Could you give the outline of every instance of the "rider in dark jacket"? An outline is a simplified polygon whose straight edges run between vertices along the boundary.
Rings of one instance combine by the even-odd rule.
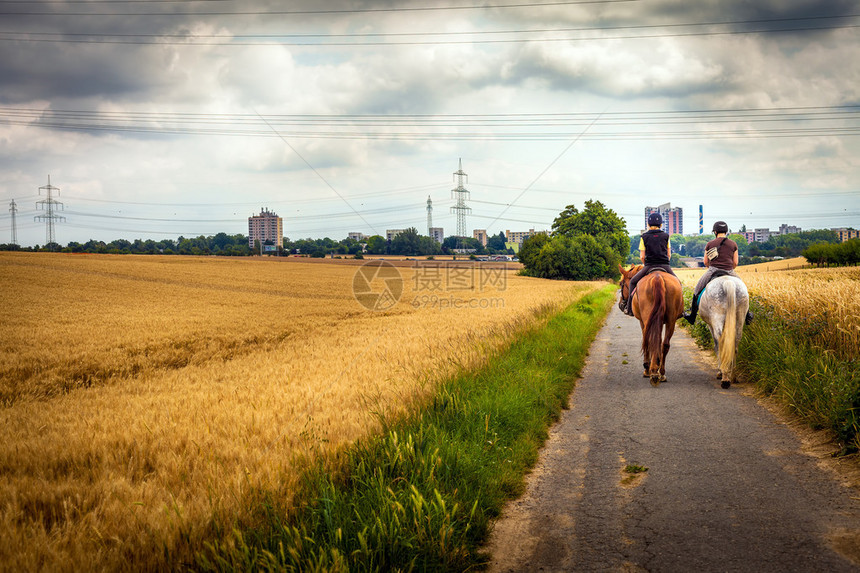
[[[662,230],[662,216],[657,212],[649,214],[648,221],[649,229],[641,236],[639,248],[640,252],[640,259],[645,266],[630,280],[629,293],[625,310],[626,314],[633,316],[632,303],[633,292],[639,280],[653,270],[659,269],[675,276],[670,266],[671,250],[668,234]]]

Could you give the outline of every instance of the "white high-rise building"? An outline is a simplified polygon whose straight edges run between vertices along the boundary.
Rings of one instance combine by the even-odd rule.
[[[268,242],[276,247],[282,245],[283,237],[283,219],[277,216],[277,214],[264,208],[259,215],[254,215],[248,218],[249,231],[248,235],[249,239],[249,247],[253,249],[255,245],[255,241],[259,241],[261,246]]]

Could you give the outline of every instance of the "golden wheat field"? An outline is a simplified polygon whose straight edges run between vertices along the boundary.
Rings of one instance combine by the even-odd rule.
[[[367,310],[353,296],[357,266],[253,259],[164,256],[69,255],[41,253],[0,253],[0,293],[4,309],[0,334],[0,418],[5,436],[0,446],[0,564],[7,570],[78,570],[157,569],[169,559],[188,560],[204,541],[230,536],[232,526],[253,517],[245,514],[253,495],[264,490],[286,504],[304,462],[328,453],[377,428],[377,415],[401,412],[425,396],[435,381],[459,368],[480,365],[489,350],[503,346],[515,333],[540,320],[544,309],[561,307],[603,284],[537,280],[501,270],[490,276],[477,269],[401,268],[403,297],[386,311]],[[374,292],[388,283],[372,280]]]

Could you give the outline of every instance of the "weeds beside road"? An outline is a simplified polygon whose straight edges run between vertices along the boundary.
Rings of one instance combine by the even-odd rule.
[[[614,285],[586,296],[549,320],[546,326],[526,334],[476,372],[465,372],[440,385],[435,395],[421,409],[397,421],[388,421],[381,436],[362,439],[343,455],[339,466],[319,466],[305,481],[296,501],[297,510],[286,520],[282,509],[263,504],[258,509],[268,515],[265,528],[238,533],[233,546],[220,545],[199,556],[199,565],[210,570],[386,570],[466,570],[483,562],[479,544],[485,540],[490,520],[499,514],[505,502],[523,491],[525,473],[535,462],[549,427],[566,404],[591,343],[615,297]]]

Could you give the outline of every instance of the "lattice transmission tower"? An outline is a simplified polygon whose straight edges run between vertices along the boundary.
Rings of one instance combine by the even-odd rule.
[[[466,206],[465,201],[469,198],[470,192],[464,188],[464,180],[467,179],[467,175],[462,168],[462,160],[460,157],[459,164],[459,169],[453,175],[457,177],[458,187],[452,190],[452,198],[456,200],[456,204],[451,207],[451,212],[456,215],[456,237],[467,237],[466,224],[466,215],[471,213],[471,209]]]
[[[13,198],[10,204],[11,222],[11,245],[18,245],[17,236],[17,228],[16,221],[17,207],[16,203]]]
[[[60,189],[51,185],[50,180],[50,176],[48,176],[48,185],[39,187],[39,192],[40,196],[43,189],[46,191],[47,198],[36,203],[37,209],[42,208],[47,212],[43,215],[37,215],[34,219],[37,221],[46,221],[46,244],[50,249],[55,243],[55,236],[54,227],[55,221],[65,221],[65,217],[61,216],[55,214],[56,206],[63,210],[63,204],[53,198],[52,194],[55,190],[59,194]]]

